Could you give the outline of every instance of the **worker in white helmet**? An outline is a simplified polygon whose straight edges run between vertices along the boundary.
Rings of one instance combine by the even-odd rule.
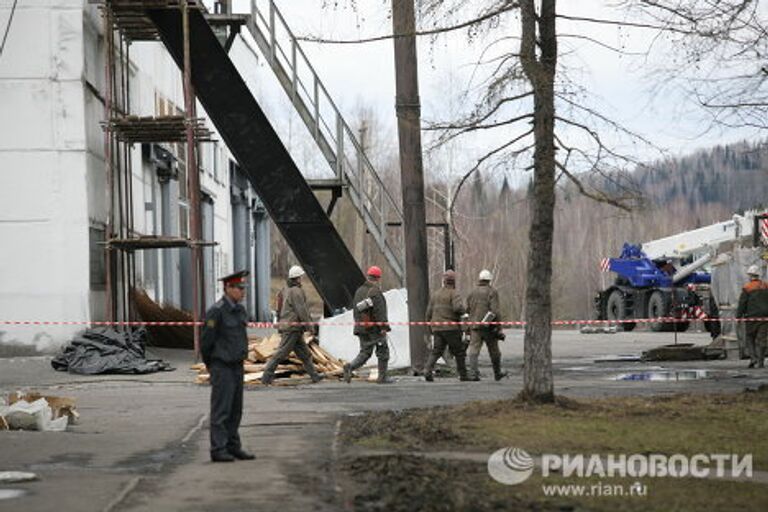
[[[751,265],[747,271],[749,282],[743,287],[740,297],[736,314],[736,318],[741,318],[746,320],[744,329],[746,345],[750,358],[749,368],[763,368],[766,349],[768,342],[768,307],[768,284],[761,279],[761,272],[758,265]]]
[[[286,287],[281,291],[278,297],[278,310],[279,320],[278,331],[282,334],[281,344],[269,360],[264,370],[261,380],[263,384],[268,385],[272,382],[277,365],[288,357],[292,350],[302,362],[305,369],[315,383],[320,381],[322,377],[315,369],[310,351],[303,338],[304,331],[311,331],[312,326],[306,296],[301,284],[301,278],[306,274],[300,266],[293,266],[289,269]]]
[[[491,360],[496,381],[500,380],[508,374],[501,369],[501,353],[497,342],[504,338],[499,325],[492,322],[501,322],[498,291],[490,285],[493,278],[492,272],[485,269],[479,273],[478,283],[468,296],[467,305],[469,316],[469,322],[476,322],[470,325],[470,342],[468,351],[469,367],[469,379],[476,381],[480,380],[478,361],[480,351],[484,342],[487,347]]]

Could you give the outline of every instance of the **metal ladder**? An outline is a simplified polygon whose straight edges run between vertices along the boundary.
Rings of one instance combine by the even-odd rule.
[[[404,248],[396,246],[392,237],[388,233],[388,224],[402,225],[403,217],[402,212],[364,152],[361,145],[340,112],[303,51],[283,16],[272,0],[251,0],[252,13],[246,24],[260,49],[312,136],[335,175],[332,180],[311,180],[310,185],[324,187],[345,187],[352,203],[400,281],[404,283]],[[266,4],[261,10],[258,4]]]

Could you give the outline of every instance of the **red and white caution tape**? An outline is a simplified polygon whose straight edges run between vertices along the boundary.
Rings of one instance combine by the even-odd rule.
[[[450,322],[404,321],[402,322],[251,322],[246,325],[255,328],[272,328],[296,326],[360,326],[364,327],[385,326],[459,326],[464,327],[489,326],[500,326],[505,328],[522,327],[526,325],[526,321],[474,322]],[[205,325],[201,322],[123,321],[36,321],[0,320],[0,325],[15,326],[107,326],[164,327]],[[607,324],[621,324],[630,323],[634,324],[653,323],[676,323],[688,322],[694,317],[703,320],[709,317],[700,308],[693,312],[693,317],[686,315],[680,318],[669,317],[611,320],[557,320],[550,322],[554,326],[573,326]],[[710,320],[725,322],[768,322],[768,316],[758,318],[719,318]]]

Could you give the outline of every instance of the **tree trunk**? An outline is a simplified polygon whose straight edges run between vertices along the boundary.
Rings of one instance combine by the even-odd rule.
[[[526,323],[524,342],[524,385],[521,397],[529,401],[550,402],[554,400],[551,342],[552,303],[551,298],[552,270],[552,250],[555,198],[554,83],[557,55],[557,43],[555,27],[555,0],[541,0],[541,13],[536,15],[534,0],[523,0],[521,4],[522,39],[521,44],[521,63],[534,91],[534,135],[535,141],[533,195],[531,205],[530,245],[527,266],[527,283],[525,317]],[[539,56],[535,55],[538,42]],[[538,41],[536,31],[538,24]]]

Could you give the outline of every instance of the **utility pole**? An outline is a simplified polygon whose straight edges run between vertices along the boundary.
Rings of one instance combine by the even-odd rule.
[[[396,110],[398,126],[403,204],[406,284],[408,296],[408,312],[410,321],[424,321],[429,291],[423,166],[422,159],[417,54],[416,48],[414,0],[392,0],[396,82]],[[424,326],[411,325],[409,329],[411,366],[419,374],[423,369],[427,354],[426,335],[427,331]]]

